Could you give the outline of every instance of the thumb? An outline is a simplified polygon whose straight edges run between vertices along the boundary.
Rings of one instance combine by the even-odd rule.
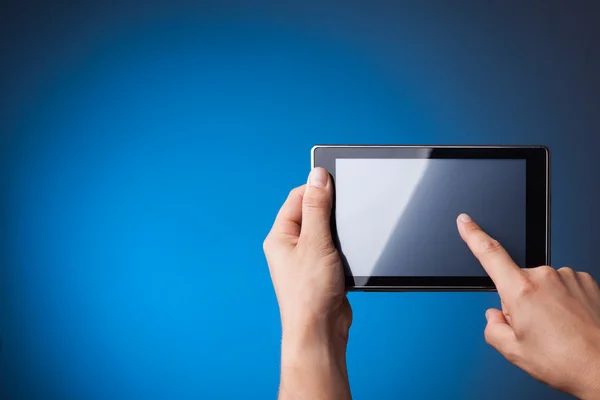
[[[322,244],[332,243],[331,234],[330,220],[333,203],[333,185],[329,174],[324,168],[315,168],[310,173],[307,186],[303,197],[302,210],[302,220],[300,237],[311,242],[316,241],[325,241]]]
[[[518,350],[518,342],[512,327],[508,324],[502,311],[495,309],[489,309],[486,313],[487,325],[484,334],[487,343],[493,347],[505,357],[510,362],[514,363],[516,359]]]

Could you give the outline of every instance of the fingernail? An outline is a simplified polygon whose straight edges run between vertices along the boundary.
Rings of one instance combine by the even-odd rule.
[[[458,218],[461,222],[467,223],[472,221],[471,217],[468,215],[464,213],[463,213],[459,215]]]
[[[487,310],[486,309],[485,316],[486,320],[489,320],[489,312],[491,311]]]
[[[328,179],[328,175],[325,169],[321,168],[315,168],[310,172],[308,181],[309,185],[316,187],[323,188],[326,186]]]

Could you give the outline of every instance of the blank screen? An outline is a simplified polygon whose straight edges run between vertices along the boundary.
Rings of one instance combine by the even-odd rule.
[[[347,261],[353,276],[486,276],[485,272],[461,239],[456,226],[456,218],[461,213],[467,213],[506,248],[518,265],[525,266],[526,210],[526,161],[516,159],[337,159],[335,168],[336,190],[336,224],[341,250]]]

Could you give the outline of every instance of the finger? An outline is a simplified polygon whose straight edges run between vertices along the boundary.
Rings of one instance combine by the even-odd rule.
[[[583,287],[588,291],[596,292],[600,292],[600,289],[597,283],[592,276],[592,275],[586,272],[577,272],[577,275],[578,279]]]
[[[569,267],[562,267],[557,270],[557,272],[560,276],[561,280],[567,288],[571,294],[583,294],[583,289],[578,279],[577,274],[574,270]]]
[[[592,275],[586,272],[577,272],[578,282],[579,280],[580,284],[588,297],[594,304],[600,304],[600,289],[597,283],[592,276]]]
[[[486,313],[487,325],[484,332],[486,342],[493,347],[511,362],[514,362],[517,354],[518,344],[516,336],[511,326],[507,322],[502,312],[497,309],[489,309]]]
[[[309,181],[304,194],[302,205],[302,219],[301,236],[309,240],[318,240],[331,241],[331,234],[330,219],[333,202],[333,186],[328,172],[322,168],[314,168],[309,175]]]
[[[495,284],[499,293],[506,301],[525,283],[526,279],[520,268],[514,262],[510,256],[499,242],[489,236],[466,214],[461,214],[457,220],[458,229],[461,237],[465,242],[486,271]]]
[[[273,235],[296,237],[300,236],[302,216],[302,203],[306,185],[294,188],[289,194],[288,197],[280,209],[275,220],[271,231]]]

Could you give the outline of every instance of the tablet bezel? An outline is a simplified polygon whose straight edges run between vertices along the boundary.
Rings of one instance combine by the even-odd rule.
[[[337,158],[391,158],[404,159],[408,158],[427,159],[524,159],[526,163],[526,268],[550,264],[550,172],[549,149],[545,146],[464,146],[390,145],[317,145],[312,148],[311,155],[312,168],[321,167],[327,169],[332,176],[335,185],[335,166]],[[460,277],[456,276],[436,277],[399,277],[395,276],[357,277],[351,276],[349,267],[342,254],[347,289],[357,291],[496,291],[495,286],[489,277]],[[336,232],[334,200],[334,212],[332,212],[332,235],[339,250],[339,240]],[[538,206],[545,203],[545,207]]]

